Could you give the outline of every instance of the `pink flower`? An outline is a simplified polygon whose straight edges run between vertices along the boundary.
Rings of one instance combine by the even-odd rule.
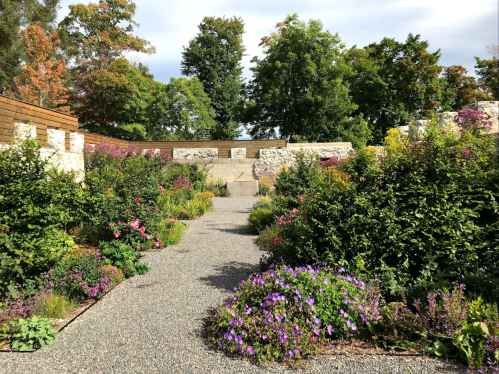
[[[161,236],[161,234],[159,233],[155,236],[158,238],[162,237]]]
[[[164,189],[164,187],[160,185],[158,187],[160,191],[163,191]]]
[[[125,232],[129,232],[129,229],[125,229]]]
[[[161,246],[162,247],[166,246],[165,245],[162,241]]]
[[[293,221],[289,220],[287,222],[288,225],[292,223],[291,222]]]
[[[159,211],[159,210],[155,205],[155,211]]]
[[[149,208],[146,208],[146,211],[149,211]]]
[[[152,238],[152,234],[151,234],[147,236],[147,240],[153,239]]]
[[[138,229],[138,230],[143,233],[145,232],[145,227],[143,226]]]
[[[303,212],[302,217],[306,217],[306,213],[304,213]]]
[[[279,245],[282,239],[283,238],[275,238],[274,243],[277,245]]]
[[[125,222],[120,223],[122,224],[122,226],[126,225]]]
[[[124,211],[123,214],[126,215],[126,211]]]
[[[140,250],[140,247],[138,246],[135,248],[138,250]]]
[[[114,237],[117,238],[122,234],[118,232],[116,232],[115,234],[114,232]]]
[[[134,199],[138,204],[140,202],[140,198],[138,197]]]
[[[298,199],[300,202],[303,202],[303,196],[299,196]]]
[[[159,247],[160,245],[160,243],[159,242],[155,242],[154,245],[154,246]]]
[[[137,219],[134,220],[136,221],[131,221],[130,224],[131,227],[134,228],[138,228],[140,224],[140,221]]]
[[[109,227],[113,227],[113,224],[111,223],[109,223]]]
[[[176,222],[175,219],[172,219],[171,222],[173,224]]]
[[[140,235],[143,237],[145,237],[145,234],[143,233]]]

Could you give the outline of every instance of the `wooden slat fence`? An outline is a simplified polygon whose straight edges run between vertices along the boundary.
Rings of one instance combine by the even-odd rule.
[[[78,121],[77,117],[72,116],[0,95],[0,143],[7,143],[9,138],[12,136],[13,122],[20,122],[29,123],[36,125],[38,138],[46,143],[47,140],[47,129],[50,128],[66,131],[66,151],[70,152],[70,132],[78,132]],[[159,149],[173,157],[173,148],[218,148],[219,152],[219,158],[230,158],[230,152],[231,148],[247,148],[247,158],[259,158],[259,148],[276,147],[286,147],[286,140],[239,140],[217,141],[154,141],[150,142],[138,141],[133,142],[91,133],[79,132],[85,136],[85,145],[92,144],[96,145],[105,142],[111,145],[118,145],[125,148],[132,146],[147,149]]]

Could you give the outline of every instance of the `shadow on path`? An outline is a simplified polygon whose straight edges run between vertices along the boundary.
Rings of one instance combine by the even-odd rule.
[[[213,274],[208,276],[199,278],[203,283],[209,286],[226,291],[238,285],[241,280],[247,279],[248,275],[258,271],[258,266],[253,263],[238,262],[232,261],[213,268]]]

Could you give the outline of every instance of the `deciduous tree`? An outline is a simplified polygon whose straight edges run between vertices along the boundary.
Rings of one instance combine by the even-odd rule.
[[[307,23],[300,21],[297,14],[287,16],[284,22],[277,25],[276,32],[262,39],[261,45],[264,49],[265,58],[253,57],[252,62],[257,65],[251,68],[254,76],[249,84],[247,109],[245,118],[250,134],[257,138],[279,137],[292,140],[299,139],[309,141],[352,141],[356,147],[365,144],[369,134],[366,124],[360,115],[350,115],[358,107],[350,100],[348,88],[345,84],[345,78],[352,74],[352,70],[345,62],[343,55],[343,46],[338,35],[333,35],[328,31],[324,31],[322,23],[316,20],[311,20]]]
[[[41,27],[49,32],[54,31],[54,24],[57,14],[59,0],[0,0],[0,92],[13,94],[17,94],[14,78],[20,74],[22,70],[21,63],[25,56],[23,46],[18,38],[19,28],[29,26],[41,21]]]
[[[477,76],[478,76],[478,81],[481,87],[484,91],[488,92],[488,100],[499,100],[499,47],[494,45],[490,45],[492,46],[487,46],[488,52],[492,55],[492,59],[488,60],[475,57],[476,63],[475,67]]]
[[[53,56],[59,47],[61,41],[57,39],[57,31],[47,36],[40,23],[30,26],[26,28],[19,33],[19,37],[25,50],[26,60],[22,68],[23,70],[19,77],[14,78],[21,99],[33,104],[63,112],[70,113],[70,109],[67,105],[68,89],[64,83],[64,77],[67,69],[64,58],[59,60]]]
[[[217,125],[212,130],[213,139],[232,139],[240,135],[240,125],[237,121],[237,104],[240,100],[243,87],[242,68],[241,61],[245,51],[242,39],[244,31],[244,25],[241,18],[235,18],[205,17],[199,26],[199,32],[195,38],[190,41],[188,47],[184,47],[181,69],[182,74],[188,76],[196,76],[202,84],[211,101],[212,106],[216,114],[215,118]]]
[[[442,110],[458,111],[462,109],[464,106],[476,101],[484,100],[488,100],[488,94],[480,89],[475,77],[468,76],[465,68],[459,65],[454,65],[449,67],[444,67],[443,76],[441,80],[442,94],[441,104]]]
[[[385,38],[379,43],[372,43],[361,51],[355,45],[347,54],[347,59],[356,73],[350,76],[350,86],[353,102],[357,104],[359,108],[354,113],[362,114],[368,123],[373,135],[373,141],[376,145],[381,143],[387,130],[398,124],[403,124],[412,119],[418,119],[430,116],[432,112],[440,108],[440,98],[441,88],[439,78],[442,67],[438,65],[440,50],[428,53],[429,43],[420,39],[420,35],[409,34],[404,44],[393,39]]]

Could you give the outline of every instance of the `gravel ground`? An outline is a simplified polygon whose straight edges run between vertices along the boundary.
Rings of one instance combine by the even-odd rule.
[[[213,350],[205,344],[205,334],[203,330],[203,320],[208,309],[221,303],[227,292],[250,273],[255,271],[262,253],[256,248],[254,236],[249,235],[246,222],[249,211],[256,198],[217,198],[214,211],[191,223],[181,243],[156,253],[148,253],[145,261],[150,264],[151,270],[148,274],[130,279],[121,284],[60,333],[56,339],[55,344],[33,353],[0,353],[0,373],[250,373],[278,373],[295,372],[276,365],[260,367],[250,362],[232,358]],[[309,361],[309,373],[466,373],[463,367],[426,357],[406,358],[388,356],[356,355],[349,357],[342,355],[329,355]]]

